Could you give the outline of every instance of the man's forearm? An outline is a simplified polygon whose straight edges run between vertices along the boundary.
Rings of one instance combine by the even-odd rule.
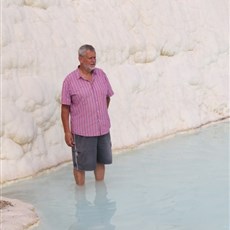
[[[63,127],[65,133],[71,133],[70,127],[69,124],[69,114],[70,114],[69,110],[69,106],[65,105],[62,105],[61,110],[61,116]]]

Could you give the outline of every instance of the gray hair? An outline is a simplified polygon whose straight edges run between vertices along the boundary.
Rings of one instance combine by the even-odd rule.
[[[83,45],[79,48],[78,53],[79,56],[84,56],[87,50],[88,51],[89,50],[95,52],[95,48],[91,45],[86,44],[84,45]]]

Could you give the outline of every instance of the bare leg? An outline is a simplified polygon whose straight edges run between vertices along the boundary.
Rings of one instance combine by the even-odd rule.
[[[105,167],[104,164],[97,164],[96,167],[95,172],[94,170],[95,178],[97,181],[101,181],[104,180],[105,171]]]
[[[80,186],[84,185],[85,183],[85,171],[84,171],[73,169],[73,172],[76,184]]]

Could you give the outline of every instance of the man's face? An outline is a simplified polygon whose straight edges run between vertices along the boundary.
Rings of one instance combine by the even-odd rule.
[[[79,59],[80,63],[84,68],[86,71],[90,72],[95,68],[96,64],[96,53],[92,51],[88,50],[87,50],[84,56],[80,56]]]

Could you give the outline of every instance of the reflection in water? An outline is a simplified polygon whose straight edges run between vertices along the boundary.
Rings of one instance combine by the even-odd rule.
[[[39,226],[32,230],[130,230],[229,230],[229,130],[229,122],[227,122],[201,130],[191,135],[180,135],[174,138],[156,143],[122,154],[114,155],[114,163],[108,168],[107,175],[110,183],[95,183],[94,175],[89,176],[85,187],[76,187],[71,174],[72,168],[71,164],[51,173],[9,185],[3,188],[3,196],[24,201],[33,204],[40,218]],[[140,170],[134,170],[137,164],[144,166]],[[111,202],[111,198],[117,202]]]
[[[95,182],[95,188],[96,192],[94,202],[87,201],[85,187],[76,187],[75,198],[76,196],[76,220],[69,228],[69,230],[89,230],[93,229],[108,230],[114,230],[115,226],[111,224],[111,220],[116,210],[116,202],[112,201],[107,198],[107,190],[105,182]]]

